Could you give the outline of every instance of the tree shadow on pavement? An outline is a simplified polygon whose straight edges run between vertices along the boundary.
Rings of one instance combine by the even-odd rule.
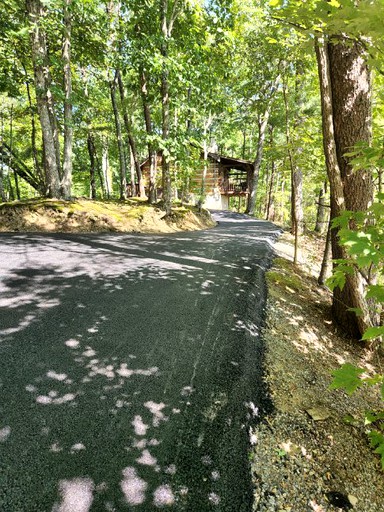
[[[0,509],[12,511],[42,511],[71,512],[169,509],[202,512],[206,510],[251,510],[252,492],[247,456],[249,424],[271,407],[262,379],[263,351],[260,333],[265,295],[263,270],[268,264],[270,248],[264,244],[256,258],[251,229],[245,231],[244,240],[235,245],[227,228],[220,241],[215,231],[181,236],[154,237],[82,235],[18,236],[3,239],[2,254],[12,254],[18,263],[6,260],[1,287],[0,342],[0,379],[2,402],[0,421],[1,474],[0,481]],[[263,236],[269,240],[271,236],[268,230]]]

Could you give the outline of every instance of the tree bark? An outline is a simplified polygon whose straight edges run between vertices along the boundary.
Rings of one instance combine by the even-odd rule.
[[[7,198],[5,191],[4,182],[4,165],[5,161],[4,156],[4,125],[3,112],[1,112],[0,115],[0,141],[1,145],[0,164],[0,197],[1,201],[6,202]]]
[[[331,197],[331,219],[337,217],[346,210],[366,210],[373,196],[373,181],[370,171],[354,171],[345,154],[359,141],[370,142],[371,134],[371,87],[370,74],[364,58],[364,53],[358,43],[347,43],[341,39],[336,43],[328,44],[317,40],[316,51],[319,72],[323,126],[323,139]],[[364,283],[360,274],[356,271],[351,275],[346,275],[346,283],[342,290],[335,288],[333,295],[333,314],[335,319],[347,333],[359,339],[364,331],[373,324],[365,297]],[[338,244],[337,229],[332,229],[332,259],[342,259],[346,257],[345,249]],[[357,316],[350,308],[357,308],[361,310],[361,315]]]
[[[87,140],[87,144],[88,152],[90,160],[90,185],[91,199],[95,200],[97,198],[96,187],[96,178],[95,180],[96,173],[96,160],[95,156],[96,152],[95,148],[94,139],[92,133],[88,130]]]
[[[36,140],[36,131],[35,112],[35,108],[32,103],[32,99],[31,95],[29,79],[26,68],[24,64],[22,64],[24,70],[25,76],[25,81],[27,93],[29,108],[31,116],[31,145],[33,157],[35,171],[39,179],[42,183],[44,181],[44,177],[41,169],[37,147]]]
[[[120,190],[120,200],[126,200],[126,191],[127,183],[126,176],[127,172],[125,155],[124,150],[122,135],[121,126],[117,104],[116,97],[116,74],[115,77],[110,84],[110,91],[113,110],[114,115],[116,135],[118,148],[119,160],[119,168]]]
[[[316,222],[315,226],[314,231],[321,234],[325,232],[325,227],[327,224],[327,208],[325,204],[325,195],[327,191],[327,181],[325,181],[323,186],[320,189],[319,193],[317,213],[316,218]]]
[[[327,278],[328,267],[330,262],[332,253],[331,238],[331,221],[329,221],[327,231],[326,237],[326,241],[323,256],[320,273],[318,279],[318,284],[323,286]]]
[[[148,97],[147,76],[142,68],[140,71],[140,86],[146,130],[148,141],[148,156],[150,165],[149,188],[149,203],[153,204],[157,201],[156,180],[157,166],[156,157],[156,153],[154,149],[152,140],[153,136],[153,126],[150,106],[149,104]]]
[[[64,198],[68,199],[71,197],[72,179],[72,159],[73,137],[73,132],[72,93],[71,58],[71,42],[72,18],[70,10],[72,4],[72,0],[65,0],[64,13],[64,35],[62,55],[64,74],[64,151],[62,184],[62,193]]]
[[[116,72],[123,111],[123,116],[124,124],[127,135],[128,141],[130,148],[133,161],[134,167],[138,182],[139,194],[140,197],[145,197],[145,193],[140,164],[137,151],[136,142],[133,135],[132,124],[127,111],[125,101],[126,103],[124,86],[121,75],[120,70],[117,70]],[[132,194],[136,196],[135,185],[135,180],[133,180],[132,189]]]
[[[41,21],[45,14],[45,9],[39,0],[26,0],[26,6],[31,26],[32,27],[30,35],[32,59],[34,70],[34,77],[38,112],[42,131],[45,159],[46,193],[47,197],[60,197],[60,171],[57,159],[57,132],[54,121],[55,115],[53,109],[53,103],[51,87],[51,78],[49,70],[49,60],[45,33],[41,25]]]
[[[254,215],[255,211],[259,177],[263,154],[265,138],[266,131],[270,114],[270,104],[266,109],[263,116],[259,119],[258,126],[258,140],[257,145],[256,156],[253,165],[253,170],[250,182],[250,186],[248,198],[248,202],[247,206],[246,213],[250,215]]]
[[[249,184],[249,190],[246,213],[250,215],[254,215],[255,211],[257,193],[258,183],[264,148],[265,136],[275,92],[280,81],[280,75],[278,75],[271,87],[271,91],[263,114],[259,116],[258,125],[258,139],[255,159],[253,166],[253,172]]]
[[[168,0],[161,0],[160,3],[161,8],[160,11],[161,20],[162,40],[160,49],[163,60],[161,78],[161,90],[162,112],[162,139],[164,147],[162,153],[162,178],[163,194],[164,208],[167,215],[171,214],[172,200],[172,194],[169,157],[168,149],[167,147],[169,138],[170,126],[170,111],[169,88],[169,74],[168,63],[169,39],[171,35],[170,29],[167,18],[168,12]]]

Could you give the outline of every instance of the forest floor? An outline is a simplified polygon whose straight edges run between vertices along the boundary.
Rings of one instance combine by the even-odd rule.
[[[302,236],[301,265],[293,266],[293,236],[284,232],[276,246],[278,256],[267,276],[268,290],[267,320],[264,331],[266,380],[275,409],[251,433],[252,447],[251,456],[255,494],[254,510],[262,512],[322,512],[352,510],[360,512],[384,512],[384,475],[380,467],[379,457],[372,452],[366,434],[363,419],[364,411],[380,408],[379,390],[374,388],[360,390],[350,397],[340,390],[330,390],[331,372],[346,361],[366,368],[367,374],[383,370],[379,355],[363,345],[344,336],[331,320],[331,293],[324,287],[318,286],[317,281],[323,250],[322,238],[314,235]]]
[[[204,229],[215,225],[208,212],[204,210],[200,213],[196,207],[175,205],[170,216],[165,217],[165,212],[158,207],[149,205],[146,201],[138,199],[129,199],[123,202],[117,201],[96,201],[82,198],[69,201],[50,199],[33,199],[25,201],[17,201],[0,204],[0,232],[121,232],[166,233]]]

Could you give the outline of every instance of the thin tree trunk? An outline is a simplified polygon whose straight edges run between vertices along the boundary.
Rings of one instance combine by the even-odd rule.
[[[270,105],[264,112],[263,118],[259,120],[258,127],[258,139],[256,155],[253,166],[253,170],[250,182],[250,188],[248,198],[248,203],[246,213],[250,215],[254,215],[255,211],[257,193],[259,177],[262,160],[265,138],[266,130],[270,114]]]
[[[267,199],[266,220],[270,220],[271,211],[273,194],[273,189],[275,178],[275,173],[276,165],[274,159],[271,164],[271,170],[270,181],[267,194]]]
[[[127,112],[124,86],[121,75],[120,70],[116,71],[123,113],[124,124],[127,135],[128,141],[130,148],[133,161],[134,167],[138,182],[139,194],[140,197],[145,197],[145,193],[140,164],[137,151],[136,142],[133,135],[132,124]],[[135,179],[133,183],[134,188],[132,190],[133,195],[136,195]]]
[[[169,137],[170,127],[170,111],[169,88],[168,50],[170,33],[167,20],[168,8],[168,0],[160,0],[161,9],[160,13],[161,17],[161,27],[163,36],[160,50],[163,60],[161,78],[161,90],[162,112],[162,139],[164,147],[162,154],[162,181],[164,208],[167,215],[171,214],[172,201],[172,197],[169,155],[167,146]]]
[[[294,253],[294,264],[297,264],[299,261],[299,241],[300,235],[303,231],[303,206],[302,208],[303,200],[303,175],[301,170],[296,167],[293,171],[291,180],[292,182],[292,193],[293,213],[294,234],[295,238]]]
[[[326,237],[326,241],[323,256],[320,273],[318,279],[318,284],[323,286],[327,278],[328,269],[331,258],[332,253],[331,234],[331,221],[329,221],[327,231]]]
[[[87,144],[88,152],[90,160],[90,185],[91,199],[95,200],[97,197],[95,176],[96,172],[96,161],[95,154],[96,152],[92,133],[88,130],[87,140]]]
[[[42,131],[45,159],[46,189],[46,195],[49,197],[60,197],[60,176],[59,167],[57,159],[57,145],[55,141],[57,134],[52,124],[52,118],[55,114],[52,110],[52,102],[51,79],[49,71],[49,61],[45,34],[41,24],[41,19],[45,13],[44,8],[40,0],[26,0],[26,5],[32,30],[30,34],[32,58],[34,69],[35,87],[36,91],[37,107]]]
[[[9,128],[10,132],[9,146],[11,151],[11,155],[12,155],[13,149],[13,106],[12,104],[10,111],[10,124]],[[19,182],[17,173],[13,170],[13,174],[16,192],[16,197],[19,201],[20,199],[20,193]],[[14,194],[9,173],[9,180],[11,196],[14,198]],[[11,162],[9,168],[12,169],[12,167]],[[10,155],[10,162],[12,157]]]
[[[7,199],[5,191],[4,182],[4,125],[3,112],[1,112],[0,115],[0,134],[1,150],[0,171],[0,198],[4,203]]]
[[[72,0],[65,0],[64,15],[64,36],[62,56],[64,67],[64,151],[62,184],[62,189],[63,197],[67,199],[71,198],[72,176],[72,150],[73,146],[72,95],[71,57],[71,42],[72,20],[71,11]]]
[[[372,178],[369,172],[354,172],[344,154],[359,141],[369,142],[370,138],[370,102],[371,89],[369,72],[360,49],[356,42],[351,45],[342,43],[331,45],[318,40],[316,46],[316,52],[319,72],[323,126],[323,139],[331,197],[331,219],[337,217],[346,210],[365,210],[372,198]],[[344,289],[335,288],[333,295],[333,313],[335,319],[345,331],[356,337],[360,337],[365,330],[373,324],[365,296],[363,279],[356,270],[352,275],[347,275]],[[332,254],[334,259],[346,258],[345,249],[338,244],[337,229],[332,229],[331,237],[332,243]],[[358,317],[350,308],[357,308],[362,312]],[[351,101],[355,102],[356,108],[350,109]]]
[[[37,147],[36,140],[36,132],[35,111],[32,102],[30,87],[28,76],[25,65],[22,64],[26,78],[25,81],[27,93],[29,108],[31,116],[31,145],[35,170],[39,179],[43,184],[44,178],[40,164]]]
[[[156,157],[156,153],[153,147],[152,139],[153,135],[153,126],[151,112],[148,99],[147,76],[142,68],[140,71],[140,85],[144,116],[145,123],[148,141],[148,155],[150,167],[149,186],[149,203],[153,204],[157,201],[156,180],[157,166]]]
[[[127,185],[126,176],[127,172],[126,167],[126,163],[122,137],[121,126],[117,105],[116,96],[116,75],[115,79],[111,81],[110,86],[110,91],[113,110],[114,115],[116,135],[118,148],[119,160],[119,168],[120,190],[120,200],[126,200],[126,189]]]
[[[109,200],[113,191],[112,188],[112,182],[110,174],[109,158],[108,151],[108,139],[103,137],[102,146],[102,173],[104,178],[105,188],[105,195]]]
[[[278,75],[271,87],[271,91],[263,114],[259,117],[258,126],[258,140],[256,154],[253,166],[253,172],[249,184],[248,204],[247,202],[246,214],[254,215],[256,202],[258,183],[264,148],[265,135],[274,98],[274,94],[280,81],[280,75]]]
[[[327,189],[327,183],[325,180],[324,186],[320,188],[318,201],[318,205],[316,218],[316,222],[315,226],[314,231],[321,234],[324,233],[326,224],[327,213],[327,209],[325,203],[325,196]]]

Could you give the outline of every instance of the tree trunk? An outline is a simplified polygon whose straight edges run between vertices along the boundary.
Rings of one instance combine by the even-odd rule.
[[[316,49],[319,71],[323,126],[323,139],[331,197],[331,220],[348,210],[366,210],[373,195],[373,181],[370,171],[353,171],[348,158],[344,156],[358,141],[370,142],[371,132],[371,89],[370,74],[364,58],[363,49],[356,43],[349,43],[340,38],[337,44],[328,44],[317,40]],[[360,274],[356,270],[353,275],[346,275],[346,283],[342,290],[335,288],[333,295],[333,314],[335,319],[347,333],[358,338],[373,324],[365,297],[364,283]],[[345,249],[338,244],[337,229],[332,229],[332,259],[342,259],[346,257]],[[361,315],[357,316],[350,308],[357,308],[361,310]]]
[[[273,203],[273,190],[275,179],[275,173],[276,165],[274,159],[271,164],[271,169],[270,180],[269,185],[267,191],[267,201],[266,216],[266,220],[271,220],[271,211]]]
[[[36,130],[35,113],[35,109],[32,103],[32,99],[31,95],[29,79],[26,68],[24,64],[22,64],[24,70],[25,76],[25,81],[27,93],[29,108],[31,116],[31,145],[33,157],[35,171],[38,177],[39,181],[44,182],[44,177],[41,169],[37,147],[36,140]]]
[[[64,15],[64,38],[63,43],[62,58],[64,66],[64,151],[62,185],[62,193],[64,198],[70,199],[71,195],[72,181],[72,150],[73,146],[72,95],[71,57],[71,40],[72,20],[71,11],[72,0],[65,0]]]
[[[127,185],[126,176],[127,173],[125,156],[119,114],[117,106],[116,95],[116,75],[115,79],[111,81],[110,86],[110,91],[113,110],[114,115],[116,135],[118,148],[119,160],[119,168],[120,190],[120,200],[126,200],[126,189]]]
[[[134,167],[138,182],[139,194],[140,197],[145,197],[145,193],[140,164],[139,160],[136,146],[136,142],[133,135],[132,124],[127,112],[125,95],[124,86],[122,79],[121,74],[119,70],[116,71],[123,113],[123,116],[125,128],[131,152],[131,156],[133,160]],[[135,185],[135,180],[133,180],[132,190],[132,194],[136,196]]]
[[[326,241],[323,256],[320,273],[318,279],[318,284],[323,285],[327,278],[328,268],[332,253],[331,238],[331,221],[328,221],[328,227],[326,237]]]
[[[41,18],[45,15],[45,10],[40,0],[25,0],[30,22],[32,28],[30,33],[31,49],[34,73],[35,86],[38,112],[42,131],[45,159],[46,189],[46,195],[49,197],[60,197],[60,173],[57,158],[57,145],[56,141],[57,135],[53,121],[54,117],[48,54],[45,34],[41,24]]]
[[[108,199],[111,197],[113,190],[110,168],[109,164],[108,143],[108,138],[103,138],[102,143],[102,169],[103,181],[105,184],[105,194]]]
[[[153,147],[152,136],[153,138],[153,128],[151,112],[148,100],[147,78],[143,68],[140,71],[140,85],[144,116],[145,123],[148,141],[148,156],[150,165],[149,188],[149,203],[153,204],[157,201],[156,180],[157,166],[156,157],[156,153]]]
[[[5,191],[4,182],[4,161],[5,163],[4,154],[4,127],[3,112],[1,112],[0,115],[0,140],[1,144],[0,165],[0,197],[1,201],[5,202],[7,199]]]
[[[292,170],[291,183],[291,193],[293,210],[292,213],[292,218],[293,232],[295,237],[294,254],[294,264],[297,264],[299,260],[299,238],[303,231],[303,175],[301,169],[296,167]]]
[[[256,155],[253,166],[253,170],[249,186],[248,205],[247,203],[246,213],[250,215],[254,215],[255,211],[258,183],[263,153],[265,138],[266,130],[270,114],[270,106],[269,104],[258,124],[258,139]]]
[[[161,17],[162,41],[160,50],[163,61],[162,65],[161,82],[162,119],[162,139],[164,148],[162,154],[162,181],[164,208],[167,215],[171,214],[172,200],[172,195],[170,169],[169,154],[167,146],[169,141],[170,123],[169,81],[168,56],[170,32],[167,19],[168,9],[168,0],[160,0],[161,10]]]
[[[321,187],[319,193],[317,213],[316,218],[316,222],[315,226],[314,231],[321,234],[325,232],[325,227],[327,224],[327,208],[325,202],[325,196],[327,189],[327,181],[324,182],[324,187]]]
[[[96,172],[96,160],[95,156],[96,152],[94,143],[94,139],[92,133],[88,130],[87,140],[87,144],[90,161],[90,185],[91,199],[95,200],[97,198],[96,187],[96,182],[95,178]]]
[[[256,202],[258,183],[264,148],[265,135],[272,106],[275,92],[280,81],[280,74],[275,79],[274,83],[271,86],[271,90],[270,95],[267,101],[265,109],[263,113],[259,118],[258,123],[258,140],[256,154],[253,166],[253,172],[249,184],[249,192],[247,204],[246,213],[250,215],[254,215]]]
[[[13,168],[12,165],[13,141],[13,105],[11,105],[10,113],[9,134],[10,132],[9,141],[9,145],[11,153],[10,156],[10,166],[9,164],[10,169],[13,169],[13,175],[15,186],[16,193],[16,197],[19,201],[20,199],[20,194],[19,181],[17,173]],[[12,200],[15,198],[11,181],[11,176],[10,172],[8,173],[9,179],[10,192]]]

